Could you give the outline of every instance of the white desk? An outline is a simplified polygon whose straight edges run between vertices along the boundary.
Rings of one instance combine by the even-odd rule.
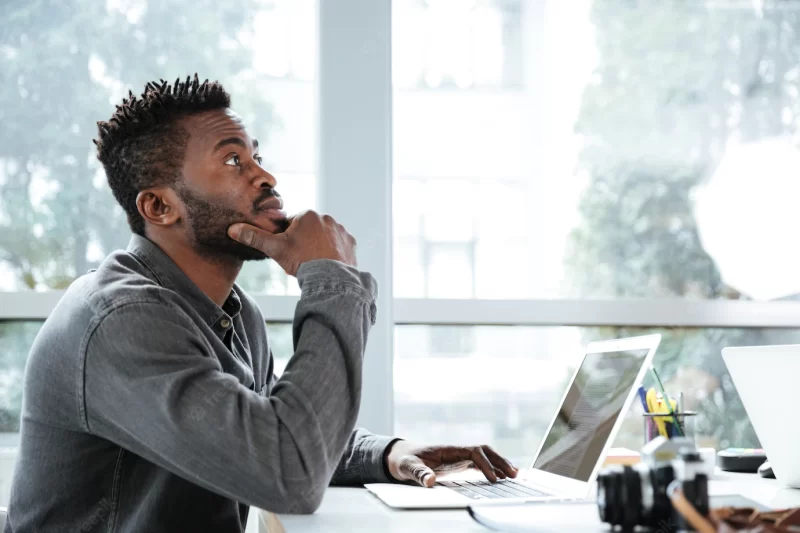
[[[384,532],[388,533],[401,532],[425,533],[429,532],[444,533],[488,533],[487,529],[472,520],[465,509],[457,510],[418,511],[414,510],[395,510],[388,507],[364,489],[360,488],[344,488],[334,487],[327,490],[320,508],[313,516],[294,516],[280,515],[279,518],[288,533],[303,532],[347,533],[354,532]]]
[[[356,488],[328,488],[319,511],[310,516],[293,516],[283,515],[279,517],[288,533],[322,533],[380,532],[447,533],[486,533],[490,531],[472,520],[466,510],[438,511],[401,511],[390,509],[364,489]],[[754,475],[719,473],[712,482],[711,493],[737,493],[770,507],[775,508],[800,506],[800,490],[784,488],[774,480],[766,480]]]
[[[773,479],[763,479],[754,474],[737,474],[722,472],[718,472],[712,481],[712,491],[733,493],[737,493],[774,509],[794,507],[800,507],[800,490],[786,487]]]

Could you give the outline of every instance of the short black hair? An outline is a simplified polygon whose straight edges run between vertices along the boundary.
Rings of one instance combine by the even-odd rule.
[[[145,223],[136,206],[136,197],[140,191],[150,187],[172,184],[180,179],[185,149],[188,139],[188,132],[179,124],[179,119],[195,113],[230,107],[230,96],[219,82],[206,80],[201,84],[196,73],[193,78],[187,77],[185,82],[181,82],[179,77],[172,86],[162,79],[158,82],[148,82],[140,98],[135,97],[131,91],[107,122],[97,122],[99,137],[93,141],[97,148],[97,157],[103,165],[111,191],[125,212],[132,232],[145,235]]]

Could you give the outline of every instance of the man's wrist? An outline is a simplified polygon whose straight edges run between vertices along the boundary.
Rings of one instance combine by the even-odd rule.
[[[391,473],[389,466],[389,456],[394,446],[398,441],[402,441],[402,438],[395,438],[391,440],[384,450],[383,455],[383,465],[384,473],[386,477],[389,481],[398,481]]]

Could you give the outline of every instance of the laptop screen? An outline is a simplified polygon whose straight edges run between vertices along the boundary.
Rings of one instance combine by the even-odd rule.
[[[557,416],[532,467],[551,473],[582,481],[588,481],[627,399],[633,387],[648,353],[647,349],[587,354],[560,408]]]

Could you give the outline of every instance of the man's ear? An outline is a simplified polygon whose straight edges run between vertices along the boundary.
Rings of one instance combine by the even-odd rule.
[[[178,222],[181,217],[181,204],[177,195],[173,189],[169,187],[157,187],[144,190],[139,192],[136,199],[136,204],[139,212],[146,222],[159,226],[169,226]]]

